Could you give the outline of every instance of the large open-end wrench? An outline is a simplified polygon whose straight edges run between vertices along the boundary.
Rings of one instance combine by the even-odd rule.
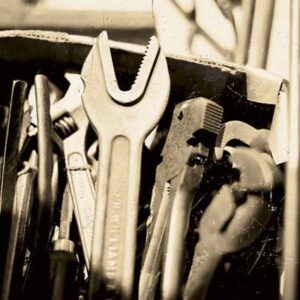
[[[94,299],[103,297],[103,288],[118,295],[118,298],[130,299],[132,292],[134,273],[136,241],[136,231],[140,180],[142,147],[146,136],[155,126],[161,117],[167,104],[170,86],[170,81],[167,64],[165,57],[160,49],[157,39],[152,37],[135,81],[130,90],[124,91],[119,89],[114,69],[106,31],[102,32],[96,41],[83,66],[82,75],[85,85],[85,89],[82,96],[85,109],[90,120],[98,136],[100,146],[95,218],[92,251],[90,277],[90,298]]]

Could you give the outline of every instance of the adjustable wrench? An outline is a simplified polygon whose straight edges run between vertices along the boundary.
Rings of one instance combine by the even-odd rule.
[[[151,38],[135,81],[130,90],[123,91],[118,88],[106,31],[100,34],[86,60],[83,66],[82,75],[85,85],[85,89],[82,96],[84,106],[88,116],[99,138],[99,161],[94,232],[93,239],[90,280],[90,295],[92,299],[103,297],[103,287],[122,298],[127,299],[131,298],[134,274],[138,207],[140,180],[142,148],[145,138],[160,120],[168,101],[170,81],[166,60],[155,37]]]
[[[162,152],[163,156],[163,161],[157,168],[155,184],[153,191],[154,196],[151,205],[150,225],[148,229],[147,244],[144,252],[145,256],[143,262],[139,285],[139,299],[152,299],[154,296],[161,265],[163,242],[164,238],[167,242],[167,255],[165,256],[163,276],[163,293],[167,298],[172,294],[177,293],[180,279],[180,276],[175,277],[180,271],[183,252],[183,243],[177,242],[185,239],[186,224],[188,223],[189,214],[193,196],[201,181],[204,170],[204,166],[192,167],[188,168],[189,160],[193,154],[199,154],[206,159],[209,154],[209,148],[213,148],[215,140],[219,131],[221,123],[223,111],[222,107],[210,100],[203,98],[194,98],[186,101],[177,105],[174,111],[170,129]],[[165,185],[168,185],[168,193],[163,193]],[[167,228],[171,213],[172,212],[170,227]],[[182,209],[181,202],[186,202],[186,206]],[[180,215],[180,220],[176,220],[178,215]],[[172,209],[174,199],[176,203]],[[175,193],[178,188],[177,198]]]
[[[61,138],[54,134],[54,138],[61,146],[63,150],[69,186],[73,202],[75,216],[77,223],[87,269],[89,269],[92,243],[92,234],[94,221],[95,201],[95,191],[91,176],[90,167],[88,164],[85,151],[85,141],[87,130],[89,124],[88,119],[84,111],[83,107],[78,105],[69,108],[69,116],[62,117],[56,122],[54,126]],[[72,99],[76,103],[81,102],[81,87],[75,80],[74,85],[71,84],[64,98],[56,103],[52,106],[52,111],[57,112],[63,108],[65,103],[70,103]],[[59,102],[63,100],[63,105]]]

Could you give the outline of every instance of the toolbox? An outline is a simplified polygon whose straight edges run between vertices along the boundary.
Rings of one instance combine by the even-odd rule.
[[[286,156],[284,147],[285,141],[278,139],[279,133],[286,126],[284,119],[278,122],[287,98],[287,84],[285,80],[260,69],[191,56],[185,57],[165,54],[171,83],[168,103],[163,115],[159,121],[156,133],[156,142],[151,148],[143,148],[141,180],[140,205],[138,220],[138,228],[145,224],[150,213],[151,190],[155,180],[155,169],[159,162],[165,139],[171,124],[174,107],[184,101],[197,98],[206,98],[221,106],[223,110],[222,123],[233,121],[241,121],[257,129],[271,129],[269,140],[272,158],[282,171]],[[69,84],[64,76],[65,72],[80,73],[83,65],[96,39],[86,36],[73,35],[61,32],[30,30],[0,31],[0,65],[1,69],[0,80],[1,93],[0,97],[1,113],[3,117],[0,121],[1,127],[0,155],[3,156],[6,146],[5,131],[5,116],[10,103],[10,95],[13,80],[24,80],[29,88],[34,82],[36,74],[42,74],[65,93]],[[283,199],[276,199],[270,208],[273,213],[269,224],[263,233],[251,246],[232,254],[224,255],[222,266],[218,268],[212,283],[214,288],[209,292],[210,299],[218,299],[222,296],[231,299],[278,299],[281,264],[281,245],[277,241],[281,231]],[[110,40],[109,45],[111,49],[113,62],[119,87],[124,90],[129,89],[134,79],[145,51],[145,46]],[[136,278],[140,271],[147,230],[142,229],[137,238],[137,248],[133,299],[138,297],[138,282]],[[81,271],[77,296],[86,297],[87,285],[81,248],[77,245]],[[196,230],[195,224],[199,221],[199,214],[195,213],[191,218],[191,227],[188,232],[188,245],[193,248],[198,240],[192,229]],[[14,283],[7,287],[16,298],[2,298],[5,299],[17,299],[24,287],[22,282]],[[59,221],[59,210],[56,206],[54,213],[54,223]],[[187,253],[187,265],[191,265],[193,251]],[[71,228],[73,236],[79,241],[77,229]],[[224,270],[229,262],[232,266],[227,274]],[[95,133],[90,125],[90,135],[95,140]],[[15,167],[19,172],[20,160]],[[1,201],[5,201],[5,195],[1,194]],[[3,183],[3,168],[0,177]],[[61,182],[65,182],[67,178],[60,178]],[[187,279],[187,269],[183,278]],[[7,168],[11,162],[5,162]],[[27,235],[31,229],[27,228]],[[27,88],[26,95],[30,92]]]

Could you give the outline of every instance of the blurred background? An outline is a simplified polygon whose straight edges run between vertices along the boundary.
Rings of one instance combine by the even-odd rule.
[[[202,56],[213,59],[264,68],[273,73],[288,79],[289,10],[289,1],[283,0],[155,0],[15,0],[6,1],[1,0],[0,4],[1,10],[0,29],[38,29],[57,30],[75,34],[96,36],[104,29],[109,30],[111,39],[142,44],[146,43],[150,35],[157,32],[164,50],[168,53]]]

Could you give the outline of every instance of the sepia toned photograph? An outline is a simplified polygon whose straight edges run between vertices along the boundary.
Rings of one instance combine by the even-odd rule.
[[[220,300],[300,300],[300,0],[0,0],[0,300]]]

